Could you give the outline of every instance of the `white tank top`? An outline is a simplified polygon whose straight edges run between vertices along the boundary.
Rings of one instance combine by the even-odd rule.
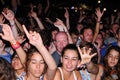
[[[60,67],[58,68],[61,74],[62,78],[62,80],[64,80],[63,72],[61,68]],[[77,77],[74,70],[73,72],[74,80],[77,80]]]

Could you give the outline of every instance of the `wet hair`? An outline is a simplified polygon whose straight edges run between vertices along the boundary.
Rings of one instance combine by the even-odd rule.
[[[63,48],[61,56],[63,57],[65,53],[66,50],[73,50],[77,51],[78,59],[80,59],[81,60],[79,52],[76,46],[77,45],[72,44],[68,44],[65,48]]]
[[[90,54],[98,53],[96,48],[92,43],[88,42],[82,42],[79,47],[81,48],[86,47],[86,49],[92,48],[91,49],[91,53]],[[91,60],[93,63],[97,64],[98,62],[98,54],[94,56]]]
[[[15,73],[13,68],[10,63],[9,63],[4,59],[0,57],[0,80],[16,80]]]
[[[106,51],[105,57],[104,58],[104,62],[103,60],[104,64],[104,66],[105,70],[104,68],[105,75],[103,76],[107,77],[109,76],[112,77],[110,75],[112,74],[110,74],[112,70],[113,69],[108,66],[108,56],[111,50],[115,50],[115,51],[119,52],[119,59],[117,65],[115,66],[115,70],[116,69],[118,73],[117,72],[119,79],[120,77],[120,47],[119,46],[115,46],[109,45],[109,46]]]

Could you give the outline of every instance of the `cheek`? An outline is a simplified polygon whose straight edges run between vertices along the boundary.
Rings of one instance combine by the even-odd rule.
[[[116,64],[118,63],[119,59],[117,59],[115,60]]]

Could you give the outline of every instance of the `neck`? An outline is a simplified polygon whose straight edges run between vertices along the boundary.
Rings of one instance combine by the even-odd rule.
[[[17,76],[21,76],[22,72],[24,72],[24,69],[19,69],[21,70],[17,70],[16,73]]]
[[[70,78],[70,77],[73,73],[73,71],[67,71],[63,69],[65,68],[62,68],[62,70],[65,78],[66,77]]]
[[[40,77],[35,77],[31,74],[29,74],[26,79],[27,80],[40,80]]]

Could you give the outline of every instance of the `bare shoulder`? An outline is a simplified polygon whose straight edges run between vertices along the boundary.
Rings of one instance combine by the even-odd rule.
[[[101,78],[103,74],[104,70],[104,66],[99,64],[98,67],[99,67],[99,71],[96,77],[96,80],[101,80]]]
[[[79,71],[75,70],[76,75],[78,80],[82,80],[82,79],[81,75]]]
[[[104,67],[103,65],[99,64],[98,63],[99,71],[103,71]]]
[[[57,69],[56,72],[54,79],[55,80],[62,80],[60,71]]]

